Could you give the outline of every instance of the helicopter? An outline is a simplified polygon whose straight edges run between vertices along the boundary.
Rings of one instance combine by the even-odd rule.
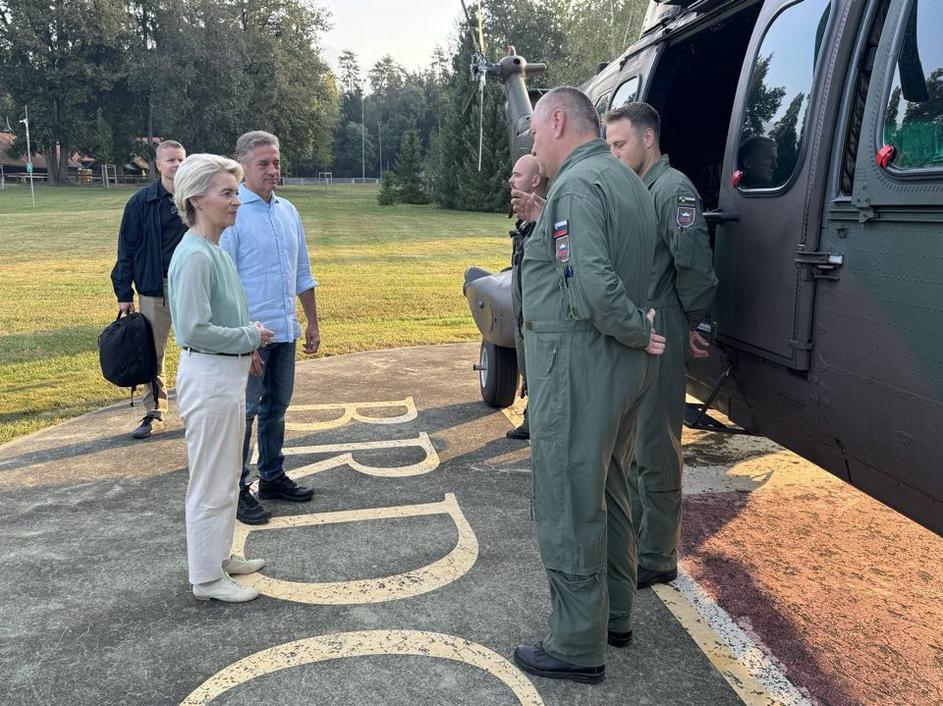
[[[709,319],[697,327],[712,347],[710,357],[689,362],[687,392],[702,403],[689,403],[684,424],[697,430],[764,435],[938,534],[943,534],[943,43],[943,4],[935,0],[651,0],[637,41],[580,86],[601,114],[632,100],[645,100],[662,114],[662,148],[702,195],[719,288]],[[467,269],[463,290],[483,339],[477,368],[483,400],[498,408],[512,403],[517,380],[508,272],[494,274],[475,267]],[[477,56],[480,74],[498,79],[504,85],[512,160],[531,150],[529,123],[532,106],[525,79],[545,69],[510,51],[495,65]]]

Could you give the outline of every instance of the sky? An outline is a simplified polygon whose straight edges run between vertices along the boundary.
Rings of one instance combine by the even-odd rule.
[[[336,70],[338,54],[348,48],[357,54],[363,77],[384,54],[389,54],[409,71],[416,71],[427,62],[437,44],[448,50],[454,39],[454,20],[462,14],[460,0],[315,0],[317,4],[331,11],[333,29],[322,38],[323,57]]]

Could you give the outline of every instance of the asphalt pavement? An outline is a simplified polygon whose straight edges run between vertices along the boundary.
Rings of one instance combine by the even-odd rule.
[[[685,528],[681,577],[675,586],[640,592],[632,647],[607,650],[607,679],[596,687],[527,677],[510,660],[514,645],[543,637],[550,597],[530,516],[531,482],[528,445],[504,439],[516,416],[483,405],[471,364],[477,361],[477,343],[380,351],[299,362],[286,446],[288,472],[317,491],[310,504],[267,503],[276,518],[264,527],[236,526],[236,547],[268,562],[261,574],[247,577],[264,595],[246,605],[194,601],[186,577],[183,505],[187,476],[183,430],[172,403],[167,429],[144,442],[129,438],[142,410],[116,405],[0,446],[0,485],[5,497],[0,580],[0,704],[634,704],[655,706],[761,704],[849,706],[871,703],[928,705],[943,703],[942,540],[765,440],[686,433]]]

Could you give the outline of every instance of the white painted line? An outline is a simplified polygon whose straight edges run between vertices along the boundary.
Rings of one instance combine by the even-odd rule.
[[[694,580],[679,567],[678,577],[672,585],[656,584],[653,589],[747,706],[813,706],[812,702],[783,674],[770,658]]]

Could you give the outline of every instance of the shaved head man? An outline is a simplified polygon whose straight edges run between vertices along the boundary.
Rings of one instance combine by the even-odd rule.
[[[543,185],[545,181],[540,172],[539,165],[536,158],[531,154],[525,154],[518,159],[512,168],[511,175],[509,179],[509,183],[512,190],[522,191],[528,193],[534,193],[538,191],[542,195],[544,191]]]
[[[523,323],[521,301],[521,286],[520,269],[523,257],[524,245],[534,229],[534,222],[519,214],[518,219],[510,235],[512,239],[512,267],[511,282],[512,305],[516,320],[515,343],[519,371],[522,379],[521,390],[521,397],[526,396],[527,384],[523,338]],[[541,176],[538,162],[532,154],[524,154],[513,165],[509,181],[512,193],[526,194],[542,201],[546,191],[546,179]],[[506,432],[507,438],[521,441],[530,439],[528,414],[525,407],[521,426]]]

